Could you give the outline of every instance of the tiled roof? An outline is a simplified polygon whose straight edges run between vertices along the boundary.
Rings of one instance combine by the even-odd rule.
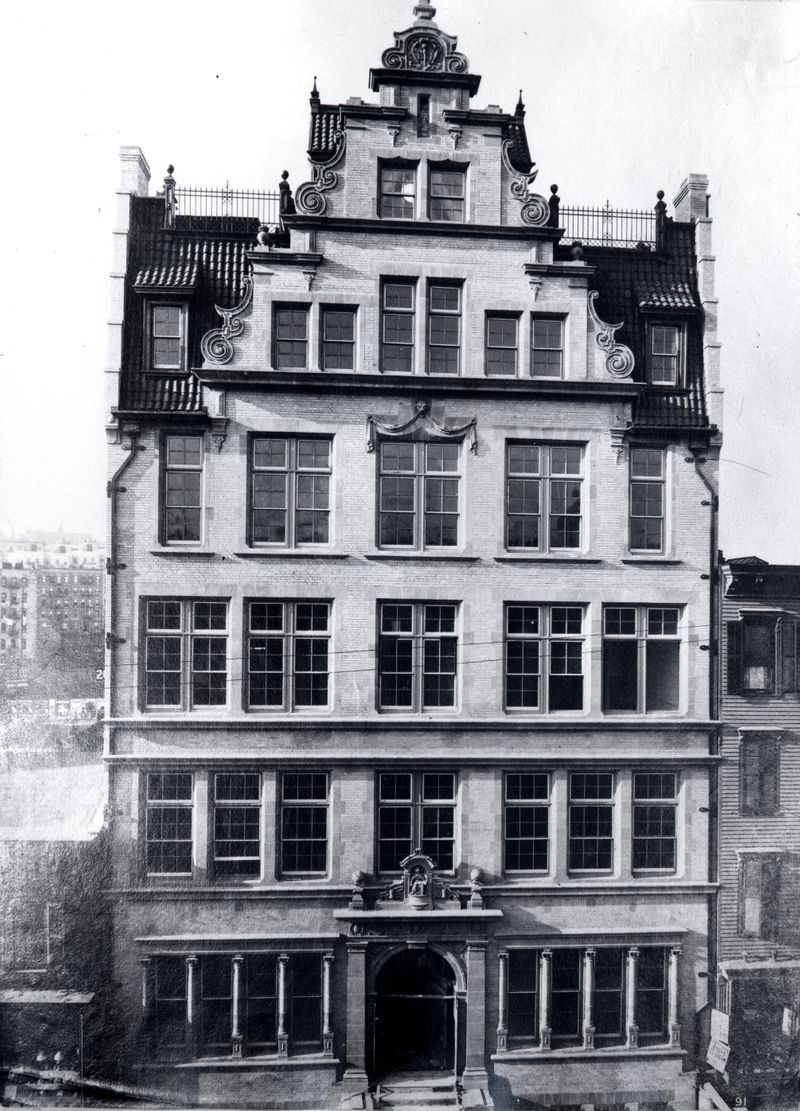
[[[122,408],[139,412],[149,411],[193,412],[201,410],[201,389],[197,379],[193,374],[169,376],[147,373],[130,377],[125,383]]]
[[[314,161],[321,162],[325,161],[333,155],[336,146],[335,133],[340,126],[339,107],[320,104],[312,106],[308,152],[310,158]]]
[[[532,164],[524,123],[520,117],[510,117],[509,121],[504,128],[503,138],[509,141],[508,153],[510,162],[514,169],[521,173],[526,174],[530,172]]]

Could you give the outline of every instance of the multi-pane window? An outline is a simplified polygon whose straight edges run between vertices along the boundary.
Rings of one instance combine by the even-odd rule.
[[[665,1038],[667,1031],[668,1007],[668,987],[667,950],[660,947],[642,947],[639,952],[637,967],[635,1013],[640,1039],[656,1041]]]
[[[352,309],[332,308],[323,307],[321,314],[321,343],[322,347],[320,365],[325,370],[343,369],[352,370],[355,366],[356,312]]]
[[[464,170],[440,170],[432,169],[430,173],[429,186],[429,212],[431,221],[463,222],[465,218],[465,194],[466,174]]]
[[[742,736],[740,752],[740,809],[742,814],[753,816],[769,816],[778,813],[780,806],[780,744],[774,737]]]
[[[192,871],[193,789],[193,777],[191,773],[179,772],[150,772],[146,777],[145,814],[145,866],[148,874],[190,875]]]
[[[550,712],[562,710],[580,710],[583,706],[583,608],[579,606],[548,606],[507,604],[506,609],[505,673],[505,709]]]
[[[608,606],[604,610],[603,653],[603,709],[608,712],[628,711],[643,712],[673,711],[679,709],[680,687],[680,644],[679,627],[680,611],[678,607]]]
[[[381,369],[388,373],[413,373],[414,362],[415,300],[416,294],[415,283],[411,281],[387,281],[382,284],[381,355]]]
[[[569,831],[569,871],[611,871],[613,866],[613,831],[614,775],[609,772],[578,772],[570,774]]]
[[[257,436],[252,439],[250,540],[254,544],[271,544],[289,547],[329,543],[331,460],[331,440],[322,438],[271,436]]]
[[[512,315],[486,314],[486,351],[485,356],[486,374],[516,377],[518,364],[518,338],[519,322],[518,317]]]
[[[786,614],[779,616],[752,613],[744,616],[742,620],[727,622],[728,693],[761,694],[797,692],[800,686],[800,624],[795,615]]]
[[[155,961],[154,982],[154,1007],[156,1042],[159,1049],[164,1051],[185,1049],[187,1038],[186,1012],[187,1008],[187,986],[186,963],[184,958],[162,956]]]
[[[564,373],[564,324],[563,319],[533,316],[531,320],[531,373],[533,377],[562,378]]]
[[[456,375],[460,374],[461,349],[461,299],[462,293],[460,285],[431,283],[428,288],[428,370],[431,375]]]
[[[154,304],[150,306],[150,365],[153,370],[183,370],[185,365],[185,307],[180,305]]]
[[[170,600],[148,600],[145,604],[145,651],[144,702],[148,709],[158,708],[189,709],[224,706],[227,700],[227,603],[223,601]]]
[[[258,877],[261,867],[261,776],[257,773],[233,772],[219,772],[214,774],[213,815],[213,845],[214,875],[221,877]]]
[[[292,1047],[299,1053],[310,1052],[319,1048],[322,1040],[322,962],[319,954],[307,953],[292,954],[290,965],[291,997],[290,1026]]]
[[[583,472],[583,448],[579,445],[542,445],[530,443],[512,443],[507,446],[506,541],[509,550],[525,549],[537,551],[575,550],[581,547],[581,492]]]
[[[275,1049],[277,1042],[277,961],[275,954],[247,954],[244,964],[245,975],[244,1038],[248,1047],[255,1052],[267,1052]]]
[[[651,870],[674,871],[676,866],[676,810],[677,806],[676,777],[674,773],[652,772],[635,772],[633,778],[633,870]]]
[[[580,1040],[582,1031],[582,951],[575,949],[553,949],[551,961],[551,986],[550,1001],[551,1035],[554,1044],[563,1044]]]
[[[511,949],[508,956],[508,986],[507,1009],[508,1037],[510,1043],[529,1040],[539,1035],[539,953],[533,950]]]
[[[379,774],[378,833],[378,866],[380,872],[398,871],[402,860],[418,848],[431,857],[439,869],[449,871],[454,868],[455,842],[456,776],[450,772],[387,772]]]
[[[379,508],[379,544],[383,547],[425,548],[434,547],[453,547],[458,545],[460,448],[459,443],[404,442],[387,440],[380,443]]]
[[[550,787],[548,773],[506,773],[505,779],[504,816],[504,867],[506,872],[547,872],[549,865],[549,801]]]
[[[307,306],[298,305],[275,306],[273,317],[273,352],[274,366],[279,369],[305,368],[308,364],[308,325],[309,311]]]
[[[630,448],[630,547],[632,551],[661,552],[664,544],[665,490],[664,455],[663,449]]]
[[[654,385],[676,386],[680,385],[683,331],[680,326],[671,324],[652,324],[649,330],[649,382]]]
[[[271,708],[289,710],[327,706],[329,689],[330,604],[325,601],[251,601],[247,606],[248,622],[248,691],[247,704],[252,709]]]
[[[593,1017],[596,1041],[601,1042],[621,1041],[625,1031],[625,950],[618,948],[608,948],[602,947],[595,950],[594,963]]]
[[[198,543],[201,539],[202,485],[203,469],[203,440],[201,436],[169,435],[165,439],[165,455],[163,473],[163,530],[165,543]]]
[[[291,874],[324,873],[327,869],[328,817],[328,778],[325,772],[284,772],[281,781],[281,871],[283,875]]]
[[[378,651],[379,709],[416,711],[455,707],[457,696],[457,605],[450,603],[424,603],[381,603],[379,610],[379,644]]]
[[[232,982],[232,963],[230,957],[223,955],[205,955],[199,962],[199,1000],[200,1004],[199,1049],[202,1055],[226,1055],[230,1053],[231,1047]]]
[[[412,166],[382,166],[380,172],[380,216],[385,218],[404,219],[413,219],[415,214],[416,178],[416,168]]]

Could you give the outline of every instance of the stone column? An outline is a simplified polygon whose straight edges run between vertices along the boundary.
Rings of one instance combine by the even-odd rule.
[[[508,952],[499,952],[498,1005],[497,1046],[497,1052],[507,1051],[507,984]]]
[[[639,949],[635,946],[628,949],[626,972],[626,1043],[628,1048],[635,1048],[638,1044],[638,1027],[636,1023],[636,992]]]
[[[288,1056],[287,1000],[287,969],[289,961],[288,953],[280,953],[278,960],[278,980],[277,984],[278,1004],[277,1038],[278,1048],[278,1055],[284,1057]]]
[[[142,971],[141,990],[141,1019],[139,1031],[140,1042],[146,1047],[147,1051],[153,1051],[155,1038],[155,1026],[153,1013],[154,995],[153,972],[153,963],[151,957],[144,957],[140,962]]]
[[[323,982],[322,986],[323,1002],[323,1055],[328,1056],[333,1056],[333,1032],[331,1024],[331,977],[334,954],[326,951],[323,955]]]
[[[461,1084],[466,1089],[488,1088],[488,1076],[485,1065],[486,958],[486,941],[467,943],[467,1003],[466,1026],[466,1062]]]
[[[347,1040],[346,1066],[343,1078],[343,1093],[345,1097],[367,1087],[366,1060],[366,962],[368,945],[367,941],[347,941],[347,1011],[346,1018]]]
[[[193,955],[186,958],[186,1012],[187,1044],[189,1051],[192,1056],[196,1055],[199,1035],[198,1031],[196,998],[197,988],[197,977],[196,973],[197,957]]]
[[[678,983],[679,961],[681,954],[681,947],[674,947],[670,950],[669,963],[668,994],[669,1004],[669,1025],[670,1045],[680,1047],[681,1027],[679,1020],[679,987]]]
[[[242,985],[242,968],[244,957],[238,954],[233,956],[232,965],[232,1026],[231,1030],[232,1052],[234,1057],[242,1057],[241,1007]]]
[[[550,993],[551,975],[552,949],[545,949],[540,952],[539,969],[539,1025],[540,1035],[539,1046],[541,1050],[549,1050],[551,1045]]]
[[[583,971],[583,1048],[593,1048],[595,1031],[593,1015],[593,1002],[595,963],[596,949],[587,947],[584,954]]]

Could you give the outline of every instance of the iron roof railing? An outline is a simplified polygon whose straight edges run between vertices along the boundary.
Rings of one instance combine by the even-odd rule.
[[[255,222],[259,224],[278,224],[280,220],[280,194],[276,192],[222,188],[212,188],[188,186],[175,186],[172,192],[173,217],[176,222],[170,225],[168,212],[167,225],[186,230],[205,230],[207,220],[214,219],[215,229],[225,233],[241,230],[243,222]],[[170,198],[167,194],[166,200],[169,207]]]
[[[559,210],[559,224],[564,230],[563,243],[579,241],[584,245],[629,248],[635,247],[641,243],[651,249],[655,248],[657,240],[657,215],[655,211],[612,209],[608,202],[604,208],[596,208],[576,206],[561,206]]]

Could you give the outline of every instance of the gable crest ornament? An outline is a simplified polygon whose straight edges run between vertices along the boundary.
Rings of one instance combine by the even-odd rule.
[[[464,74],[468,72],[469,64],[466,56],[456,51],[457,38],[441,31],[433,21],[435,10],[430,4],[420,3],[414,9],[416,23],[404,32],[395,32],[395,45],[382,54],[382,67],[391,70],[401,70],[427,73]]]
[[[408,419],[395,425],[391,425],[381,421],[371,414],[367,416],[367,450],[370,454],[375,451],[377,441],[382,438],[402,437],[414,431],[419,424],[422,431],[435,438],[447,440],[462,440],[469,435],[470,451],[476,454],[478,445],[477,434],[477,417],[473,416],[470,420],[461,425],[453,427],[443,425],[431,414],[428,401],[422,400],[415,403],[413,415]]]

